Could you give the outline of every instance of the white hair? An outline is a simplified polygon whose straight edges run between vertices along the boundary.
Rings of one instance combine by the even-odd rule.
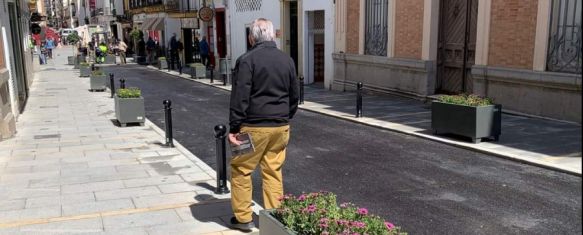
[[[251,30],[253,39],[255,43],[257,43],[267,41],[274,41],[275,39],[275,34],[273,24],[272,22],[264,18],[259,18],[255,20],[254,20],[252,24],[252,28]]]

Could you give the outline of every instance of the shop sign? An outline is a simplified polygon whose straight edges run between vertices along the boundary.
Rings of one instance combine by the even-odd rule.
[[[199,20],[196,18],[181,18],[182,28],[186,28],[197,29],[199,28]]]
[[[199,17],[202,21],[207,22],[211,21],[214,16],[214,12],[211,8],[207,7],[203,7],[201,8],[200,8],[198,13]]]

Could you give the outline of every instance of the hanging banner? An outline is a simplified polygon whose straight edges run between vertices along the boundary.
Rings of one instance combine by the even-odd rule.
[[[96,7],[96,0],[89,0],[89,6],[91,10],[94,10]]]

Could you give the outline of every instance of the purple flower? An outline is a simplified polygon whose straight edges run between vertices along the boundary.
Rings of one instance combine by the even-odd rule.
[[[304,201],[306,199],[306,195],[305,194],[301,194],[298,198],[298,201]]]
[[[388,230],[391,230],[395,227],[394,224],[393,224],[389,222],[384,222],[385,225]]]
[[[320,234],[323,235],[329,235],[329,232],[328,231],[324,231]]]
[[[349,204],[347,203],[343,203],[339,205],[341,206],[339,207],[343,208],[347,208]]]
[[[317,208],[316,207],[315,205],[311,204],[310,204],[307,209],[307,212],[311,213],[315,212]]]
[[[367,225],[363,222],[357,221],[355,221],[350,224],[354,227],[361,228],[363,228]]]
[[[368,210],[365,208],[358,208],[357,211],[358,214],[362,215],[366,215],[368,214]]]

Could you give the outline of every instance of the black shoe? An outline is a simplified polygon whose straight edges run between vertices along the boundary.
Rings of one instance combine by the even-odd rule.
[[[252,221],[247,223],[241,223],[235,218],[237,217],[232,217],[230,221],[230,228],[240,230],[246,232],[250,232],[255,226],[253,222]]]

